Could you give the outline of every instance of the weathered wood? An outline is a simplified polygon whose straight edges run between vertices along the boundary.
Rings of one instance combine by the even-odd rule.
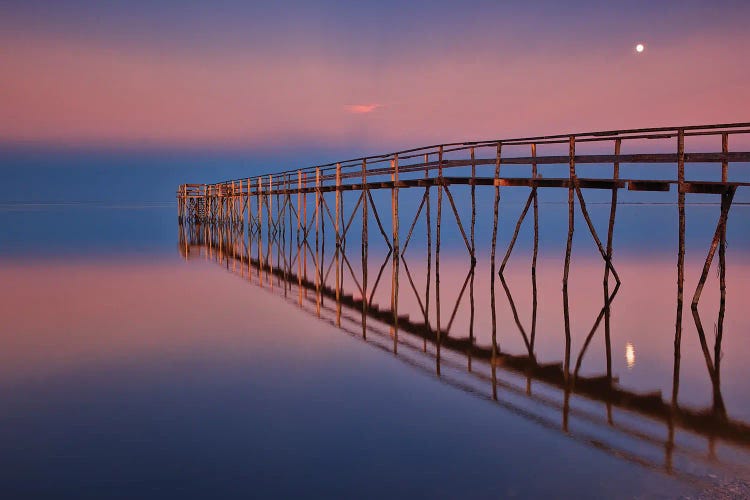
[[[564,364],[564,375],[567,387],[568,379],[570,375],[570,366],[571,332],[568,298],[568,284],[574,227],[574,188],[576,176],[575,165],[575,137],[571,136],[569,139],[569,168],[570,184],[568,188],[568,228],[562,287],[563,298],[564,316],[565,351]]]
[[[728,133],[725,132],[721,134],[722,144],[722,154],[724,157],[722,160],[722,182],[728,182],[728,163],[729,159],[728,148]]]
[[[684,255],[685,195],[693,193],[725,195],[750,184],[746,182],[728,182],[728,163],[750,163],[750,152],[729,152],[729,135],[750,134],[750,124],[722,124],[696,127],[639,129],[487,141],[445,144],[323,165],[311,168],[209,184],[184,184],[177,190],[179,223],[203,221],[217,225],[201,229],[208,238],[245,223],[245,195],[247,202],[248,237],[258,236],[258,257],[266,270],[278,266],[288,272],[296,258],[299,270],[306,278],[307,252],[313,253],[308,240],[309,232],[315,229],[316,300],[318,312],[323,310],[328,272],[336,265],[336,284],[332,289],[340,305],[344,278],[344,266],[352,270],[345,253],[346,235],[361,203],[363,222],[363,267],[367,251],[367,221],[371,207],[392,261],[392,312],[396,334],[399,320],[397,296],[399,265],[423,210],[427,206],[428,251],[431,258],[430,209],[430,188],[438,187],[435,268],[439,271],[442,229],[442,198],[445,191],[474,267],[476,251],[477,186],[492,186],[495,191],[492,261],[493,343],[497,343],[494,304],[494,279],[500,187],[524,187],[532,190],[513,237],[515,243],[521,223],[533,206],[534,214],[534,250],[532,258],[532,281],[533,297],[531,334],[527,342],[528,356],[533,358],[536,315],[536,263],[538,247],[538,188],[568,188],[569,226],[563,288],[566,305],[576,195],[583,216],[605,263],[604,293],[605,305],[611,300],[607,283],[610,274],[620,283],[612,262],[612,237],[618,189],[669,192],[672,184],[677,184],[679,217],[678,283],[684,280]],[[612,192],[607,241],[602,243],[589,216],[583,194],[583,189],[606,189]],[[677,177],[655,180],[620,177],[620,163],[661,164],[677,164]],[[425,188],[402,248],[399,233],[399,189]],[[621,154],[622,140],[646,139],[663,140],[677,138],[678,150],[672,153]],[[690,163],[721,164],[721,182],[685,179],[685,165]],[[389,236],[382,225],[371,192],[377,189],[391,190],[392,227]],[[712,136],[721,138],[721,152],[686,153],[684,142],[687,136]],[[453,185],[470,186],[470,227],[464,228],[465,215],[460,213]],[[590,142],[615,145],[614,154],[576,155],[577,142]],[[603,170],[600,177],[578,178],[576,164],[610,164],[614,167],[611,175]],[[336,234],[336,252],[330,262],[325,262],[325,217],[331,221]],[[530,177],[500,177],[500,167],[504,165],[531,165]],[[238,237],[231,234],[218,239],[210,251],[226,259],[226,249],[238,244]],[[543,178],[539,173],[539,165],[568,165],[568,176]],[[530,145],[530,156],[503,157],[500,153],[502,145]],[[553,145],[568,143],[568,155],[537,155],[538,144]],[[345,224],[344,191],[362,191],[349,219]],[[681,326],[678,318],[676,325],[674,403],[679,383],[679,347]],[[566,351],[562,369],[567,379],[570,372],[570,324],[566,315]],[[609,310],[605,307],[602,317],[605,324],[608,362],[607,376],[611,379],[611,347],[609,343]],[[439,280],[436,274],[437,337],[442,337]],[[470,368],[473,356],[473,309],[469,324],[469,340],[465,347]],[[314,223],[307,220],[307,193],[315,195]],[[719,239],[720,275],[723,271],[726,231],[725,226]],[[470,175],[444,176],[447,168],[471,167]],[[293,255],[293,214],[297,220],[297,257]],[[333,191],[336,202],[333,214],[324,195]],[[494,177],[481,176],[482,168],[495,165]],[[474,276],[469,274],[467,285],[472,306]],[[429,323],[429,299],[422,315],[425,325]],[[252,195],[257,197],[257,218],[252,215]],[[315,184],[308,184],[306,174],[315,171]],[[285,250],[288,230],[290,241],[288,259]],[[363,299],[370,292],[364,279]],[[436,371],[440,372],[440,354],[436,358]],[[499,269],[501,274],[507,262],[507,255]],[[274,280],[270,278],[261,281],[273,286]],[[554,173],[555,168],[545,168],[545,173]],[[297,178],[296,187],[291,179],[295,174]],[[291,199],[296,194],[296,209]],[[353,272],[352,279],[360,287]],[[488,153],[494,149],[494,159]],[[277,255],[273,263],[274,247]]]
[[[500,186],[519,186],[537,188],[542,188],[546,187],[553,188],[568,188],[572,186],[570,178],[499,178],[494,181]],[[577,178],[578,186],[582,189],[603,189],[610,190],[614,188],[624,188],[626,184],[625,180],[606,179]]]
[[[470,148],[471,168],[471,182],[470,186],[471,204],[470,242],[470,253],[472,266],[474,266],[476,262],[475,234],[476,216],[476,185],[475,181],[476,177],[475,148]],[[471,301],[472,305],[472,326],[473,324],[473,274],[472,277],[472,299]]]
[[[427,273],[425,291],[424,323],[429,329],[430,321],[429,317],[430,311],[430,289],[431,269],[432,247],[431,221],[430,198],[430,188],[428,185],[425,189],[426,209],[426,219],[427,247]],[[423,345],[423,351],[427,352],[427,340],[424,338]],[[425,154],[424,159],[425,165],[429,160],[429,156]],[[429,176],[429,171],[425,169],[424,174],[425,178]]]
[[[611,298],[609,292],[609,266],[605,266],[605,274],[603,282],[603,286],[604,298],[606,307],[605,312],[605,355],[607,366],[607,376],[611,382],[612,376],[612,362],[611,339],[611,311],[609,305]],[[610,211],[607,238],[607,254],[608,260],[611,260],[613,253],[613,235],[615,220],[618,194],[617,189],[613,189],[611,194]],[[619,162],[613,162],[613,179],[619,179]],[[616,156],[620,156],[621,144],[621,139],[616,139],[614,147]],[[608,407],[608,416],[611,421],[611,407]]]
[[[445,186],[457,185],[492,186],[496,184],[505,187],[560,188],[568,188],[570,184],[570,178],[501,177],[497,179],[489,177],[448,177],[444,176],[439,178],[423,179],[412,179],[400,180],[396,182],[390,181],[369,182],[366,187],[371,190],[436,186],[440,185]],[[597,178],[582,178],[578,177],[578,186],[582,189],[599,189],[610,190],[616,188],[627,188],[632,191],[670,191],[672,184],[679,184],[676,180],[613,179]],[[750,187],[750,182],[730,182],[726,183],[711,181],[686,181],[687,189],[695,189],[687,192],[704,192],[720,194],[730,187]],[[300,190],[296,189],[276,189],[272,191],[264,190],[263,195],[264,200],[271,196],[283,196],[300,193],[307,194],[336,192],[338,188],[334,185],[321,186],[319,190],[314,187],[304,187]],[[359,183],[340,186],[340,191],[355,190],[363,190],[365,186]],[[205,196],[194,196],[199,199]],[[726,189],[721,190],[722,184]]]
[[[341,164],[337,162],[336,168],[336,172],[335,209],[335,213],[334,228],[336,240],[336,248],[338,249],[341,245],[339,221],[341,213],[341,168]]]
[[[532,291],[532,313],[530,339],[530,356],[534,357],[537,318],[538,300],[538,296],[536,272],[539,244],[539,216],[538,197],[537,186],[532,186],[533,206],[533,247],[531,269]],[[534,160],[532,164],[532,177],[537,180],[538,177],[537,162]],[[536,145],[534,142],[531,146],[531,156],[535,159],[537,154],[536,149]],[[530,386],[531,380],[529,377],[528,382],[529,386],[527,390],[530,392]]]
[[[495,360],[499,351],[497,336],[497,318],[495,292],[495,281],[497,234],[498,230],[498,218],[500,195],[500,187],[497,182],[500,173],[502,145],[500,142],[496,148],[496,160],[494,174],[494,181],[493,224],[491,244],[490,265],[490,298],[491,320],[491,335],[492,343],[491,360],[492,370],[491,374],[492,378],[492,396],[493,400],[497,400],[497,384],[495,366]]]
[[[672,400],[673,407],[677,407],[678,403],[681,353],[681,344],[683,309],[684,269],[685,247],[685,194],[682,188],[685,179],[684,162],[685,153],[684,150],[684,130],[678,130],[677,148],[678,162],[677,169],[678,183],[678,248],[677,271],[677,300],[674,345],[673,385]]]
[[[436,226],[435,274],[435,296],[437,337],[436,350],[436,374],[440,377],[440,352],[442,331],[441,326],[440,280],[440,259],[441,237],[442,205],[443,185],[438,183],[437,203]],[[442,180],[443,170],[443,146],[438,147],[438,178]]]
[[[363,158],[361,167],[362,183],[362,201],[362,235],[361,239],[362,293],[362,335],[363,339],[367,339],[367,321],[369,301],[367,300],[368,294],[368,244],[369,240],[368,225],[368,202],[367,179],[367,160]]]
[[[628,180],[628,190],[633,191],[651,191],[666,192],[670,191],[671,187],[671,181],[640,180]]]
[[[398,311],[399,289],[399,266],[401,254],[400,253],[399,230],[399,162],[398,155],[394,155],[391,165],[392,172],[391,177],[393,184],[392,193],[392,239],[393,243],[391,296],[391,300],[394,317],[392,329],[393,339],[393,353],[397,353],[398,348],[399,318]]]
[[[725,406],[721,395],[718,366],[721,358],[721,338],[717,332],[715,343],[714,357],[712,359],[698,310],[698,304],[717,248],[724,237],[729,212],[735,192],[735,188],[726,193],[722,195],[721,212],[703,269],[691,303],[691,309],[698,333],[700,343],[713,388],[714,409],[722,415],[726,414]],[[725,301],[725,279],[722,275],[721,280],[722,297]],[[720,272],[722,274],[724,266],[722,261]]]
[[[320,316],[321,298],[321,282],[322,278],[320,269],[322,268],[319,239],[320,227],[321,222],[320,217],[321,193],[320,188],[320,169],[316,167],[315,178],[315,207],[314,211],[315,229],[315,255],[316,281],[316,307],[318,316]]]
[[[679,187],[681,193],[692,193],[715,194],[724,194],[737,189],[738,183],[714,182],[688,181],[690,182],[683,182]]]

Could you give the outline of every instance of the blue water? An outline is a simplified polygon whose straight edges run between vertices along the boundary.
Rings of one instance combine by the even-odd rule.
[[[442,377],[379,348],[347,334],[228,272],[212,261],[184,262],[179,253],[174,190],[178,183],[252,174],[230,156],[211,157],[207,167],[175,159],[134,157],[74,156],[59,159],[17,154],[3,159],[0,189],[0,295],[6,358],[0,377],[0,498],[287,498],[479,498],[500,497],[619,498],[688,496],[734,476],[732,472],[684,474],[691,464],[674,471],[636,461],[611,449],[650,453],[641,441],[617,435],[603,447],[589,429],[585,419],[565,431],[558,411],[534,406],[540,419],[519,411],[511,393],[493,403],[484,385],[479,396],[448,382],[448,369]],[[622,210],[618,225],[618,251],[649,255],[671,250],[676,238],[676,209],[650,206]],[[555,195],[545,201],[542,246],[564,243],[567,215]],[[688,243],[703,251],[719,210],[715,207],[689,207]],[[736,256],[750,243],[746,209],[739,206],[729,228]],[[461,248],[457,229],[446,225],[446,247]],[[521,211],[522,195],[509,201],[509,211]],[[404,211],[415,211],[418,201],[404,198]],[[597,225],[606,219],[607,209],[594,209]],[[577,238],[586,240],[584,224],[579,220]],[[483,193],[479,202],[485,211],[491,195]],[[519,248],[529,248],[528,238],[519,239]],[[503,228],[506,241],[513,224]],[[485,230],[477,240],[488,241]],[[663,464],[658,455],[650,463]]]

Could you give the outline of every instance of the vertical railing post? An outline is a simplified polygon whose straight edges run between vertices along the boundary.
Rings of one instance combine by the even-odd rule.
[[[678,248],[677,271],[677,304],[675,328],[674,349],[674,363],[672,405],[676,408],[679,389],[682,323],[683,311],[684,271],[685,243],[685,194],[684,190],[685,174],[684,155],[685,157],[684,144],[684,129],[678,129],[677,143],[678,177]]]
[[[427,244],[427,271],[425,292],[424,322],[428,332],[430,327],[430,320],[429,316],[430,310],[430,291],[432,248],[431,211],[430,201],[429,166],[429,154],[425,154],[424,159],[425,169],[424,169],[426,208],[426,222]],[[427,352],[427,339],[423,339],[423,351]]]
[[[530,345],[531,355],[535,356],[534,352],[535,344],[538,305],[536,272],[538,255],[539,241],[539,217],[538,194],[536,179],[538,179],[538,168],[536,159],[537,155],[537,144],[531,143],[532,167],[532,176],[534,183],[532,189],[534,226],[533,247],[531,271],[532,277],[532,320],[530,338]],[[527,384],[530,390],[531,379],[529,377]]]
[[[341,164],[336,162],[335,177],[335,215],[334,228],[336,240],[336,244],[337,252],[341,245],[340,228],[339,222],[341,214]]]
[[[258,202],[258,227],[257,238],[258,258],[259,264],[258,275],[260,286],[263,286],[264,262],[263,245],[262,238],[264,226],[263,196],[263,180],[261,175],[258,178],[257,194]]]
[[[470,185],[471,205],[470,245],[471,260],[469,294],[470,315],[469,322],[469,332],[470,346],[467,354],[468,372],[472,372],[472,352],[475,340],[474,335],[475,313],[474,291],[475,271],[476,264],[475,239],[476,209],[476,172],[475,147],[470,147],[471,175]]]
[[[391,304],[393,313],[394,353],[397,353],[398,337],[398,311],[399,289],[398,290],[399,276],[400,246],[399,243],[399,190],[398,186],[399,178],[399,170],[398,155],[394,154],[391,164],[392,196],[392,240],[393,244],[392,269]]]
[[[260,233],[263,227],[263,222],[264,218],[263,213],[263,188],[262,177],[258,177],[257,191],[258,211],[258,232]]]
[[[271,232],[274,225],[273,208],[273,176],[269,174],[268,179],[268,188],[266,198],[266,203],[268,214],[268,243],[270,246],[271,240]]]
[[[721,230],[719,246],[719,287],[720,291],[719,308],[719,313],[716,328],[716,334],[714,346],[714,368],[716,376],[714,380],[714,402],[716,407],[718,389],[720,386],[720,366],[722,354],[721,348],[726,302],[726,247],[727,225],[726,220],[721,225]],[[724,132],[722,135],[722,152],[724,155],[724,159],[722,163],[722,182],[728,182],[728,162],[727,158],[728,150],[728,133]],[[722,213],[725,213],[725,205],[727,193],[722,195]],[[726,209],[727,213],[729,209],[727,205]]]
[[[277,202],[278,224],[279,237],[278,238],[278,261],[279,265],[283,266],[283,272],[282,276],[286,277],[287,269],[285,256],[286,254],[286,225],[285,218],[287,207],[288,190],[289,186],[288,174],[284,173],[282,177],[282,182],[277,188]],[[286,280],[284,278],[284,286],[286,291],[287,285]]]
[[[496,361],[499,351],[497,337],[497,318],[495,294],[496,264],[496,255],[498,224],[500,193],[500,171],[502,148],[502,143],[497,143],[496,152],[496,157],[493,183],[494,187],[493,222],[490,262],[490,298],[491,320],[492,352],[491,364],[492,386],[492,396],[493,400],[497,400]]]
[[[568,230],[564,268],[563,283],[564,331],[565,329],[565,348],[564,371],[565,382],[567,387],[569,380],[571,337],[570,319],[568,297],[568,284],[574,227],[574,191],[577,181],[575,166],[575,136],[569,136],[569,176],[568,199]]]
[[[341,327],[341,290],[342,270],[340,266],[342,248],[340,231],[344,228],[340,226],[341,210],[341,164],[336,162],[335,177],[335,215],[334,226],[336,246],[334,256],[334,264],[336,268],[335,283],[336,315],[336,326]]]
[[[244,209],[247,213],[247,224],[248,236],[250,231],[250,227],[252,223],[251,200],[251,185],[250,180],[248,177],[246,180],[246,190],[245,207]]]
[[[365,340],[367,337],[367,316],[369,307],[368,290],[368,203],[369,193],[367,185],[367,160],[363,158],[361,167],[362,179],[362,237],[361,248],[362,270],[362,335]]]
[[[437,340],[436,351],[436,374],[440,377],[440,351],[442,332],[441,327],[440,286],[440,255],[441,233],[442,200],[443,192],[443,146],[438,146],[438,176],[437,180],[438,184],[437,204],[436,225],[436,239],[435,262],[435,295]]]
[[[392,189],[392,236],[394,252],[395,254],[399,254],[399,191],[398,185],[399,179],[399,170],[398,157],[397,153],[391,161],[391,179],[393,184]]]
[[[303,183],[305,190],[303,193],[303,205],[302,209],[303,229],[303,255],[304,259],[303,266],[303,274],[307,280],[307,239],[308,231],[307,204],[307,192],[306,192],[308,184],[307,179],[307,173],[302,173]],[[307,287],[305,290],[305,298],[307,295]]]
[[[274,274],[273,273],[274,266],[273,253],[273,242],[275,239],[276,232],[275,227],[276,222],[273,213],[273,209],[274,205],[273,200],[274,193],[273,176],[269,174],[268,179],[268,192],[266,197],[268,212],[268,232],[267,253],[268,271],[267,275],[270,287],[273,289]]]
[[[320,295],[321,281],[321,267],[319,249],[320,214],[321,195],[320,186],[320,168],[316,166],[315,193],[315,227],[316,235],[315,239],[316,247],[315,263],[316,271],[316,277],[315,281],[316,285],[316,311],[318,316],[320,316],[321,299]]]
[[[470,235],[471,257],[472,270],[476,264],[475,237],[476,209],[476,172],[475,147],[470,147],[471,167],[471,220]],[[473,281],[473,273],[472,275],[472,283]]]
[[[723,156],[722,163],[722,182],[728,182],[728,161],[727,157],[728,151],[728,133],[724,131],[721,135],[722,145],[722,152]]]
[[[233,227],[237,225],[239,217],[237,211],[237,194],[238,192],[234,181],[232,181],[231,204],[231,221]],[[233,232],[231,233],[233,237]],[[241,183],[240,186],[241,189]]]
[[[243,188],[243,183],[241,179],[239,181],[239,204],[241,220],[241,229],[245,230],[244,229],[245,223],[245,198]]]
[[[248,194],[248,226],[253,228],[253,231],[258,225],[258,214],[254,215],[252,211],[256,209],[255,203],[253,199],[253,195],[257,196],[257,188],[255,178],[247,178]],[[248,234],[250,234],[252,230],[248,229]]]
[[[298,169],[297,176],[297,205],[296,216],[297,224],[296,241],[299,248],[300,242],[301,218],[302,202],[302,172]],[[301,260],[298,254],[298,262]]]

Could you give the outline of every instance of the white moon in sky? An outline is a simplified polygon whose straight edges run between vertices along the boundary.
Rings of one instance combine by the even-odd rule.
[[[639,43],[640,44],[637,44],[635,48],[638,53],[642,53],[644,51],[645,47],[644,45]]]

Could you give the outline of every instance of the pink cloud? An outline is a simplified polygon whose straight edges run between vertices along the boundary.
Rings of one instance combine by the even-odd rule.
[[[377,109],[383,107],[379,104],[354,104],[352,105],[346,105],[345,108],[348,112],[355,114],[364,114],[373,112]]]

